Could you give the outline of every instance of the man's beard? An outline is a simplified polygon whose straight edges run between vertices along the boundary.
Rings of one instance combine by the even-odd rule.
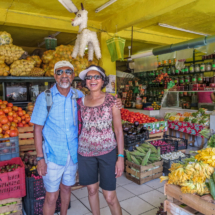
[[[62,83],[62,79],[61,78],[59,82],[57,82],[58,86],[60,86],[60,87],[65,89],[71,86],[71,81],[70,83],[69,79],[67,79],[68,83]]]

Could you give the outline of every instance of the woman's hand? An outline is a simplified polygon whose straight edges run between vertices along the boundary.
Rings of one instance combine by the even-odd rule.
[[[116,163],[115,170],[116,178],[121,177],[121,176],[124,171],[124,158],[122,157],[118,157],[118,159]]]
[[[119,95],[115,95],[116,100],[115,103],[115,104],[118,109],[122,109],[122,100],[119,98],[116,97]]]

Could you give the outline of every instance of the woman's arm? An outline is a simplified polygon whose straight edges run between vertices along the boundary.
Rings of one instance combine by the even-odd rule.
[[[122,126],[121,119],[121,115],[120,111],[117,107],[113,106],[112,110],[113,118],[114,132],[115,130],[116,137],[118,148],[118,154],[120,154],[124,155],[124,140]],[[122,157],[118,157],[118,161],[117,159],[115,174],[116,172],[116,178],[121,176],[124,170],[124,158]]]

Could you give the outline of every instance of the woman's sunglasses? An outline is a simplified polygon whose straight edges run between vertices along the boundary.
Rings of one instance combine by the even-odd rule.
[[[91,76],[93,75],[87,75],[89,76],[85,76],[85,80],[92,80],[93,77],[95,80],[99,80],[103,78],[102,77],[101,75],[97,75]]]
[[[66,71],[64,72],[68,75],[71,75],[73,72],[73,70],[69,69],[63,70],[59,69],[61,70],[57,70],[55,73],[59,76],[62,75],[64,71]]]

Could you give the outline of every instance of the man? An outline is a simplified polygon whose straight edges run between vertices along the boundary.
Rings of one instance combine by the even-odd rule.
[[[43,176],[44,185],[46,190],[45,200],[43,210],[43,215],[53,215],[55,211],[56,201],[58,197],[60,187],[61,205],[61,215],[66,215],[70,200],[71,192],[71,186],[75,184],[76,180],[77,162],[78,137],[77,104],[73,96],[77,94],[78,98],[84,97],[82,92],[71,88],[71,84],[75,77],[73,65],[67,61],[60,61],[55,64],[54,70],[55,72],[54,77],[57,83],[51,88],[52,104],[50,111],[48,111],[47,106],[46,94],[43,92],[38,96],[31,119],[31,122],[35,124],[34,129],[35,143],[38,163],[37,168],[39,175]],[[121,107],[121,100],[117,100],[117,106]],[[43,137],[44,139],[45,152],[44,153],[42,139]]]

